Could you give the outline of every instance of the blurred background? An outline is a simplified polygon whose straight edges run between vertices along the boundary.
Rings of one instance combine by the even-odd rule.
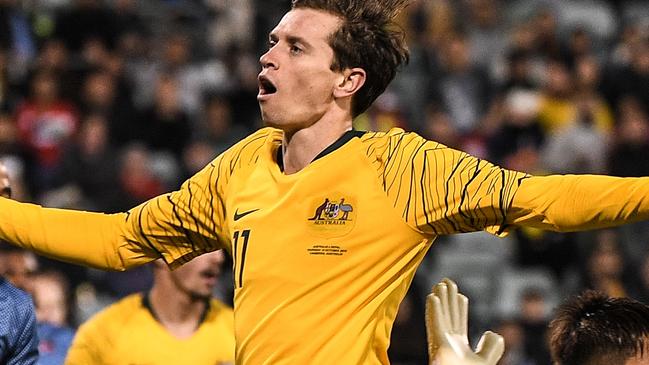
[[[16,199],[51,206],[109,212],[122,211],[163,192],[170,191],[235,142],[261,126],[256,99],[258,59],[266,47],[267,34],[291,4],[285,0],[0,0],[0,158],[9,168]],[[509,168],[536,174],[563,173],[602,173],[620,176],[649,176],[649,2],[641,1],[563,0],[418,0],[400,15],[399,22],[406,32],[412,59],[374,106],[354,122],[358,130],[385,130],[400,127]],[[508,347],[501,364],[519,365],[550,364],[544,333],[553,308],[567,296],[589,287],[649,302],[649,224],[641,223],[618,229],[566,235],[523,228],[502,240],[480,232],[439,238],[422,264],[396,319],[390,353],[393,364],[427,364],[423,307],[426,292],[443,276],[453,278],[470,298],[472,337],[489,327],[505,336]],[[43,319],[73,329],[95,312],[130,293],[146,290],[152,281],[148,266],[124,273],[109,273],[51,261],[4,245],[0,251],[0,272],[34,293]],[[216,295],[231,304],[232,288],[228,262]]]

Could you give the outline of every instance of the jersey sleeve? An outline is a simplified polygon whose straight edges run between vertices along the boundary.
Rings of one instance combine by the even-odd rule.
[[[178,191],[156,197],[125,213],[109,214],[47,208],[0,198],[0,239],[52,258],[102,269],[124,270],[162,257],[170,265],[177,266],[200,254],[223,247],[218,234],[222,220],[223,205],[222,200],[223,186],[219,183],[219,169],[225,156],[221,155],[201,171],[184,183]]]
[[[373,157],[384,189],[396,210],[411,227],[427,235],[438,235],[485,230],[493,234],[502,235],[506,233],[506,217],[514,196],[521,182],[527,175],[522,173],[501,168],[486,161],[423,138],[414,133],[407,133],[395,128],[383,137],[367,135],[367,153]]]
[[[133,239],[144,244],[165,260],[170,267],[174,268],[202,254],[219,249],[225,249],[231,252],[230,241],[227,235],[226,200],[229,183],[234,174],[246,174],[247,168],[255,164],[269,136],[275,132],[267,127],[251,135],[223,153],[194,176],[185,182],[179,190],[153,199],[131,210],[127,219],[128,231],[133,233]]]
[[[529,177],[523,181],[514,198],[507,219],[508,223],[514,226],[530,226],[542,229],[558,231],[571,231],[609,227],[641,220],[649,219],[649,177],[625,178],[597,175],[553,175]]]
[[[128,231],[132,232],[134,240],[142,243],[172,267],[176,267],[202,254],[222,248],[226,248],[226,240],[222,234],[225,223],[225,211],[224,196],[230,174],[228,159],[228,153],[220,156],[183,184],[179,190],[159,196],[140,205],[129,211],[126,221]]]
[[[103,269],[124,270],[162,257],[170,266],[176,267],[201,254],[221,248],[228,248],[228,241],[223,234],[225,227],[225,204],[228,182],[233,174],[254,162],[266,139],[273,131],[265,128],[241,141],[218,157],[202,170],[183,184],[179,190],[156,197],[124,213],[107,214],[47,208],[0,198],[0,238],[18,246],[26,248],[52,258]]]

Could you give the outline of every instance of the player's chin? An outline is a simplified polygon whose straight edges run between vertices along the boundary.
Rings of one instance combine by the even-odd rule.
[[[268,127],[279,128],[284,124],[281,117],[280,119],[278,113],[273,111],[272,108],[260,104],[260,108],[262,121],[264,126]]]
[[[207,300],[211,298],[213,289],[214,289],[214,286],[212,286],[208,288],[207,287],[203,287],[195,290],[193,290],[191,294],[194,299],[203,300]]]

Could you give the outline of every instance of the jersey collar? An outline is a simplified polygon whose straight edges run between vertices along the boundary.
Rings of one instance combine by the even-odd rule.
[[[142,304],[149,312],[156,321],[160,323],[160,321],[151,304],[150,298],[150,290],[142,294]],[[205,307],[200,317],[197,325],[196,330],[201,326],[206,319],[209,312],[211,308],[211,303],[210,299],[205,299]]]
[[[311,162],[315,161],[333,152],[341,147],[355,137],[360,137],[366,133],[365,131],[351,130],[347,131],[340,137],[334,142],[318,154]],[[276,153],[276,161],[282,173],[284,170],[282,149],[281,144]]]

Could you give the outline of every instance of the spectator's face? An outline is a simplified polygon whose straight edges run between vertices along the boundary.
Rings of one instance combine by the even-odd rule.
[[[214,100],[209,103],[206,111],[207,117],[207,122],[210,133],[214,135],[218,135],[226,133],[229,127],[230,123],[230,113],[231,113],[229,104],[225,101],[219,100]]]
[[[571,80],[570,75],[568,71],[564,65],[558,63],[550,64],[547,70],[547,87],[549,92],[555,95],[565,95],[569,91],[570,87]]]
[[[88,103],[95,107],[104,108],[108,108],[113,101],[115,90],[115,81],[108,73],[97,73],[91,75],[85,80],[84,89],[85,97]]]
[[[602,242],[590,258],[590,266],[592,275],[597,278],[618,278],[622,273],[624,263],[616,245],[614,243]],[[601,234],[605,236],[605,233]]]
[[[64,68],[68,61],[68,52],[63,42],[53,40],[46,43],[43,48],[40,54],[40,64],[44,67],[50,69],[59,69]]]
[[[38,75],[34,81],[33,88],[34,95],[37,101],[42,102],[50,102],[56,99],[58,91],[58,86],[54,78],[48,75]]]
[[[599,81],[600,77],[600,70],[599,66],[594,58],[590,57],[584,57],[578,61],[576,69],[577,75],[576,79],[584,86],[592,88],[597,86],[597,82]]]
[[[220,272],[220,268],[224,260],[224,253],[220,250],[205,254],[195,258],[186,264],[175,270],[170,273],[174,283],[180,287],[181,291],[189,294],[194,298],[204,299],[210,297],[217,283]]]
[[[649,73],[649,42],[645,41],[639,43],[634,51],[633,62],[634,67],[637,72],[645,75]]]
[[[4,272],[2,274],[5,278],[15,286],[28,292],[32,292],[32,278],[37,266],[36,258],[30,253],[22,251],[12,251],[6,254],[4,262],[5,264]]]
[[[169,64],[174,65],[181,65],[186,63],[189,58],[190,44],[189,40],[182,36],[177,36],[169,39],[165,45],[165,59]]]
[[[8,172],[5,166],[1,161],[0,163],[0,196],[7,198],[11,198],[11,190]]]
[[[447,53],[446,57],[448,66],[451,70],[463,70],[470,66],[470,60],[469,49],[467,44],[465,40],[459,38],[455,38],[449,42],[447,49]]]
[[[262,117],[266,125],[279,127],[285,130],[297,130],[311,125],[319,120],[330,110],[335,107],[334,89],[345,80],[342,73],[332,71],[331,66],[335,55],[329,44],[329,37],[340,25],[340,18],[325,12],[309,9],[296,9],[287,13],[270,35],[270,48],[260,59],[262,70],[259,77],[260,81],[258,99],[260,105]]]
[[[158,82],[156,96],[156,104],[159,110],[166,112],[173,113],[177,111],[180,107],[179,102],[178,87],[177,83],[174,79],[170,78],[163,78]]]
[[[97,115],[91,115],[86,120],[82,127],[79,137],[81,147],[84,152],[90,155],[103,151],[108,141],[108,132],[105,119],[101,116]]]
[[[48,277],[37,277],[33,282],[33,293],[36,310],[36,316],[38,321],[60,326],[66,325],[67,308],[65,299],[66,295],[63,287],[58,281]]]

